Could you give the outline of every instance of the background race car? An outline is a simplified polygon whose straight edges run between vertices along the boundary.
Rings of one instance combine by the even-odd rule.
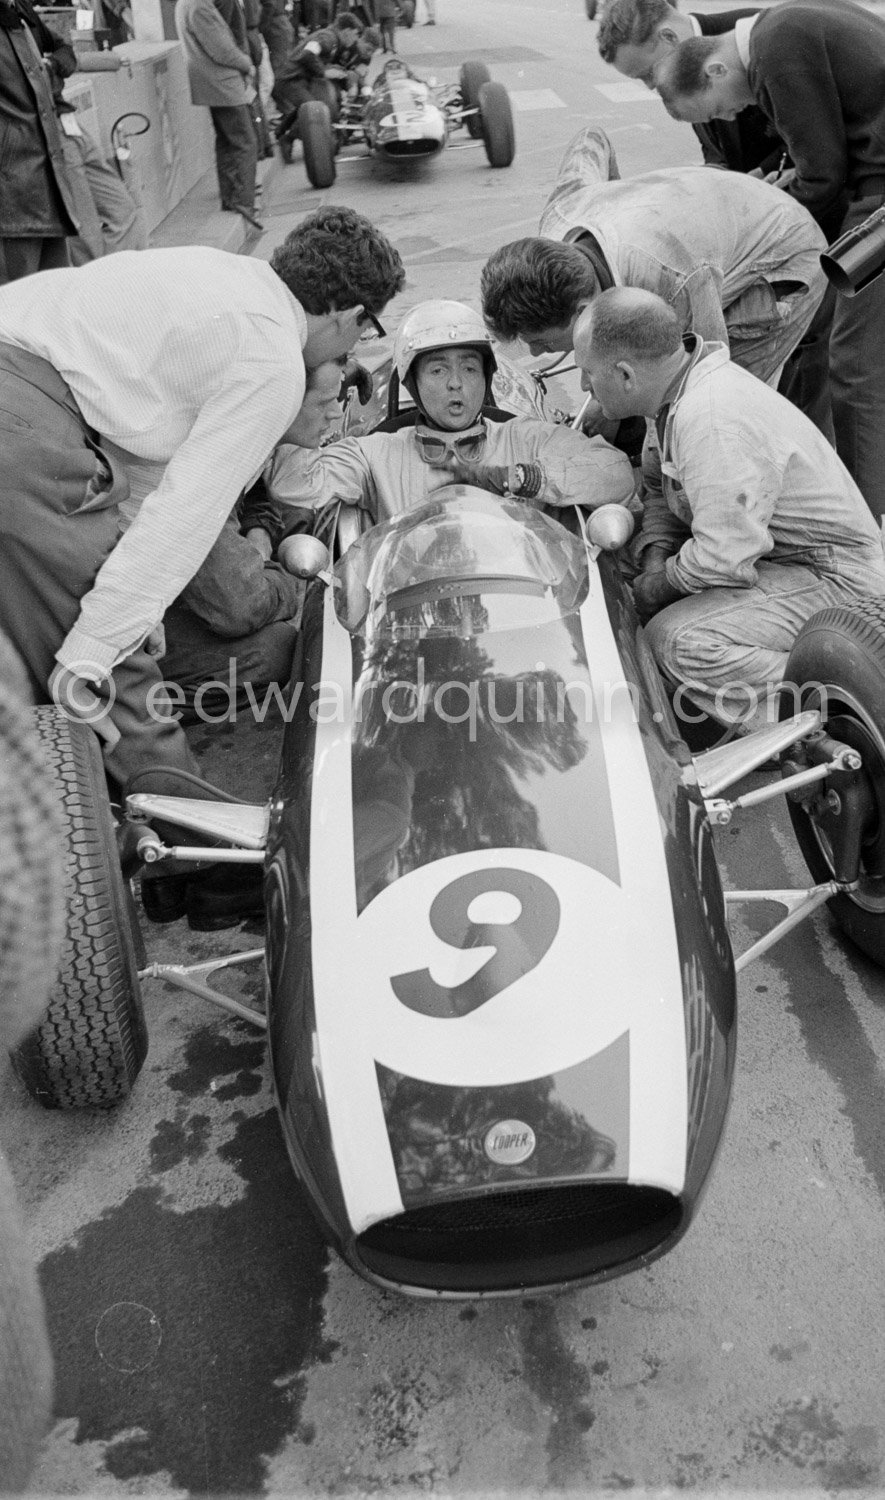
[[[470,137],[482,141],[489,164],[496,169],[510,166],[515,156],[515,134],[511,100],[504,85],[491,80],[487,67],[477,60],[462,63],[458,84],[436,87],[420,79],[399,57],[380,52],[371,62],[359,95],[342,94],[337,119],[328,103],[316,99],[303,103],[298,113],[298,131],[303,147],[305,168],[312,187],[327,188],[336,180],[336,156],[344,147],[363,146],[374,154],[404,165],[439,154],[455,130],[463,126]]]

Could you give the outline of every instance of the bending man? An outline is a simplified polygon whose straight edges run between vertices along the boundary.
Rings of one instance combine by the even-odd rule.
[[[737,22],[733,30],[719,37],[684,41],[659,69],[654,80],[668,111],[676,118],[696,122],[729,116],[755,102],[778,129],[795,166],[795,175],[785,190],[808,209],[830,238],[858,226],[885,202],[885,19],[860,6],[798,1]],[[885,517],[885,281],[880,277],[854,298],[837,298],[830,347],[830,379],[837,448],[876,517]]]
[[[304,366],[343,356],[404,281],[400,257],[367,220],[350,210],[326,207],[307,217],[278,248],[269,264],[202,247],[122,253],[78,269],[28,277],[0,292],[0,409],[5,435],[0,450],[0,622],[26,662],[34,692],[92,721],[108,743],[107,768],[119,783],[159,762],[194,769],[182,729],[154,708],[161,678],[151,649],[166,608],[195,574],[231,511],[299,411],[305,388]]]
[[[657,663],[671,683],[684,685],[703,709],[722,722],[747,721],[754,727],[777,714],[768,699],[783,677],[789,650],[804,621],[822,607],[885,594],[885,566],[880,535],[856,485],[820,431],[782,397],[735,365],[724,346],[706,344],[696,335],[683,336],[679,318],[663,300],[640,290],[616,289],[602,294],[582,313],[575,331],[575,357],[606,416],[643,415],[655,419],[662,473],[647,475],[651,489],[636,550],[642,569],[634,585],[634,597]]]
[[[667,168],[621,181],[611,144],[604,131],[589,127],[571,141],[539,225],[539,238],[516,241],[494,252],[482,272],[483,310],[490,327],[502,339],[524,338],[533,354],[571,349],[575,320],[596,294],[612,286],[638,287],[658,295],[673,306],[684,331],[727,344],[736,363],[775,386],[784,363],[810,324],[827,285],[819,260],[825,238],[802,206],[771,185],[742,174],[695,167]]]

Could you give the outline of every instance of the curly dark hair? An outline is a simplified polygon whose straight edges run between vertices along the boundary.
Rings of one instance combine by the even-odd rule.
[[[614,64],[618,49],[624,45],[641,46],[646,43],[654,31],[676,7],[670,0],[609,0],[603,11],[599,24],[597,42],[600,55],[605,62]]]
[[[483,314],[489,329],[500,339],[506,341],[519,337],[528,338],[547,328],[564,326],[574,320],[581,301],[596,294],[598,286],[592,267],[583,252],[574,245],[537,238],[527,238],[507,244],[492,254],[481,272],[481,290]]]
[[[270,264],[306,311],[318,315],[362,304],[370,312],[377,315],[404,285],[405,271],[398,252],[367,218],[349,208],[327,205],[308,215],[286,238],[273,254]]]

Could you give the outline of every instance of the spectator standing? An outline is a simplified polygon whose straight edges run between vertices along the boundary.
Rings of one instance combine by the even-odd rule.
[[[258,145],[250,107],[256,92],[252,82],[254,67],[248,50],[245,21],[237,0],[177,0],[175,12],[176,27],[185,51],[192,103],[209,107],[215,134],[216,161],[222,209],[239,213],[251,223],[261,227],[254,216]]]
[[[885,20],[860,6],[797,0],[740,22],[721,37],[695,38],[682,43],[656,72],[656,85],[670,114],[693,123],[730,117],[755,102],[771,120],[786,145],[796,173],[785,190],[809,210],[830,240],[860,224],[885,202]],[[837,298],[830,347],[830,383],[837,449],[876,517],[885,517],[885,279],[879,278],[854,298]]]
[[[7,143],[0,180],[0,285],[40,270],[69,264],[66,237],[77,232],[78,218],[63,155],[61,136],[53,102],[49,75],[41,54],[60,55],[59,67],[66,73],[74,70],[62,59],[71,49],[39,21],[27,0],[0,0],[0,127]]]
[[[258,143],[259,155],[265,157],[273,157],[273,150],[270,133],[260,90],[260,78],[264,47],[260,26],[261,16],[261,0],[231,0],[241,9],[246,29],[247,49],[253,65],[254,73],[255,97],[251,102],[252,118]]]
[[[387,51],[396,52],[395,37],[399,8],[396,0],[373,0],[374,16],[374,22],[378,27],[381,33],[383,49]]]
[[[283,66],[295,43],[297,22],[290,19],[286,7],[286,0],[260,0],[260,16],[259,27],[267,48],[271,67],[275,79],[278,72]]]

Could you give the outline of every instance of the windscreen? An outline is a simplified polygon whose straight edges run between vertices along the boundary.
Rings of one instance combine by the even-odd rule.
[[[335,567],[335,604],[340,620],[352,634],[473,634],[537,623],[574,611],[587,587],[585,547],[553,519],[523,502],[503,499],[459,485],[437,493],[433,500],[374,528],[350,549]]]

